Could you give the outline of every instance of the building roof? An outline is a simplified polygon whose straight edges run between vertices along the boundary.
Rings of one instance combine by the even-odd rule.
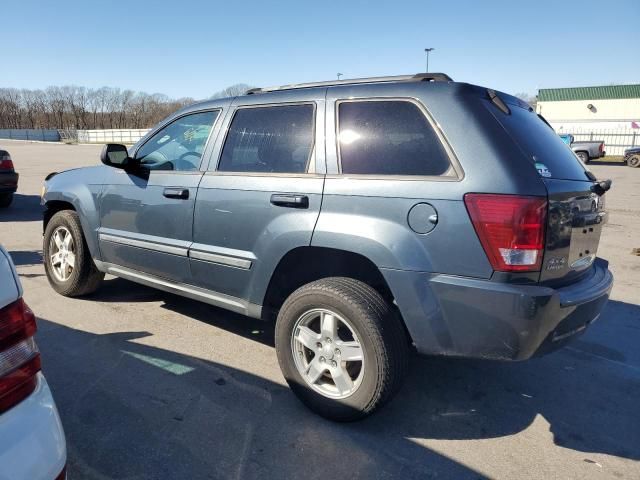
[[[615,99],[640,98],[640,84],[630,84],[628,85],[616,85],[569,88],[540,89],[538,95],[538,101],[565,101],[588,100]]]

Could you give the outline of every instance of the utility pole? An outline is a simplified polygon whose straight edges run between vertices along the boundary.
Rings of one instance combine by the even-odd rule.
[[[426,73],[430,72],[429,71],[429,56],[430,52],[434,50],[434,48],[425,48],[424,50],[426,53]]]

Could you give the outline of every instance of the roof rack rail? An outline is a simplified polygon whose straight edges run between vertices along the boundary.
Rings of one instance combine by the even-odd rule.
[[[387,76],[379,77],[373,77],[350,79],[315,82],[285,85],[279,86],[249,89],[244,93],[247,95],[285,90],[299,89],[316,87],[329,86],[349,85],[353,84],[376,83],[407,82],[419,82],[423,81],[440,82],[454,81],[447,74],[441,73],[419,73],[414,75]]]

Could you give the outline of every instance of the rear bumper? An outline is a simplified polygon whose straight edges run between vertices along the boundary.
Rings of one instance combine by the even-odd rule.
[[[521,360],[559,348],[584,330],[599,317],[609,297],[613,284],[613,277],[605,260],[596,259],[589,274],[580,281],[566,287],[554,288],[540,286],[508,284],[476,279],[384,269],[383,273],[390,287],[419,353],[505,360]]]
[[[38,384],[35,391],[18,405],[0,415],[0,477],[15,480],[55,480],[63,470],[66,462],[66,446],[64,434],[58,413],[50,391],[44,376],[40,373],[38,377]]]
[[[7,173],[0,173],[0,193],[13,193],[17,191],[18,180],[19,176],[17,172],[11,172]]]

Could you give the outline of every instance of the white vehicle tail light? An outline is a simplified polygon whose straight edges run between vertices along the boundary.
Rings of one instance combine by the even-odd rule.
[[[480,241],[494,270],[511,272],[540,271],[545,241],[545,233],[547,206],[547,199],[539,197],[493,194],[474,194],[470,193],[465,195],[464,201]]]
[[[35,316],[26,304],[21,298],[0,310],[0,413],[13,407],[31,394],[37,386],[36,374],[40,371],[40,355],[33,336],[37,330]]]

